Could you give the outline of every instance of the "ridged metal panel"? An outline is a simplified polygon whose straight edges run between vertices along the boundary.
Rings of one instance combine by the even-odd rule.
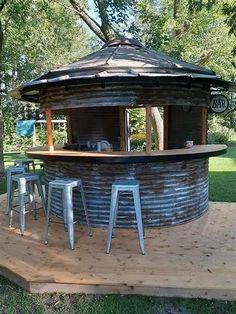
[[[191,84],[191,88],[185,84],[176,82],[173,84],[168,83],[157,86],[151,83],[147,84],[134,82],[123,83],[119,82],[109,82],[102,86],[102,84],[86,85],[79,88],[76,86],[70,86],[66,91],[64,87],[54,87],[48,88],[46,94],[41,94],[40,99],[41,107],[56,110],[71,108],[104,107],[125,106],[158,105],[172,105],[181,106],[186,105],[207,107],[209,104],[210,94],[209,90],[205,90],[205,86],[198,84]]]
[[[119,115],[119,107],[107,108],[89,108],[73,109],[70,111],[71,119],[70,117],[71,125],[72,139],[73,143],[86,144],[87,141],[94,142],[104,140],[106,140],[113,145],[113,149],[118,150],[120,147],[119,138],[120,134]]]
[[[198,107],[191,107],[189,112],[184,112],[181,106],[170,106],[168,109],[168,149],[181,148],[185,146],[185,141],[189,141],[189,140],[193,141],[194,145],[204,144],[202,142],[202,108]]]
[[[141,201],[144,226],[148,227],[165,226],[183,223],[198,217],[208,210],[208,159],[196,159],[177,162],[142,163],[134,164],[97,164],[93,163],[55,162],[45,161],[46,190],[47,190],[48,182],[56,177],[78,177],[82,179],[84,186],[85,192],[91,223],[95,226],[106,226],[108,223],[110,206],[111,188],[112,182],[116,179],[134,178],[140,180]],[[135,227],[136,225],[132,196],[128,193],[120,194],[117,227]],[[83,223],[85,223],[85,218],[81,208],[80,199],[79,195],[75,190],[74,195],[74,208],[75,216]],[[57,216],[62,217],[62,203],[60,193],[55,192],[53,196],[52,207],[53,211]]]

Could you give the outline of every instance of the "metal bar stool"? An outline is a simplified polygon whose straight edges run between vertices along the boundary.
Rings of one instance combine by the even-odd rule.
[[[29,201],[31,205],[33,208],[33,214],[35,219],[37,219],[36,208],[34,197],[33,188],[34,184],[36,184],[38,191],[40,198],[41,196],[42,205],[44,209],[45,214],[46,216],[46,211],[45,200],[40,177],[38,174],[30,173],[22,173],[24,174],[20,174],[12,176],[11,193],[12,196],[10,200],[10,211],[9,226],[10,228],[12,224],[13,212],[13,203],[14,187],[14,183],[17,183],[18,187],[19,195],[18,194],[19,200],[19,213],[20,218],[19,220],[20,232],[22,236],[24,235],[25,223],[25,200],[26,192],[28,192],[29,197]]]
[[[5,211],[6,216],[10,211],[10,203],[11,205],[13,195],[12,194],[12,176],[17,174],[21,174],[25,173],[25,167],[18,167],[12,166],[7,169],[7,205]]]
[[[49,182],[48,195],[47,214],[46,218],[45,237],[45,244],[49,243],[48,242],[48,236],[49,218],[51,209],[52,193],[53,189],[57,189],[62,190],[62,200],[63,208],[64,224],[68,231],[68,235],[70,247],[73,251],[74,247],[74,228],[73,205],[73,189],[78,188],[80,192],[82,202],[86,217],[87,224],[89,231],[90,236],[91,234],[91,229],[89,221],[88,211],[86,203],[84,194],[83,185],[81,179],[71,179],[57,179],[53,181]]]
[[[35,164],[33,159],[18,159],[20,160],[15,160],[14,163],[15,166],[24,167],[25,167],[27,173],[28,172],[30,171],[30,165],[32,165],[33,171],[34,173],[35,171]]]
[[[140,199],[139,182],[136,180],[126,179],[128,180],[115,180],[112,185],[111,203],[110,210],[109,226],[108,231],[108,235],[106,249],[106,253],[109,254],[111,245],[113,230],[113,228],[116,224],[117,212],[118,210],[119,192],[131,192],[133,195],[135,211],[138,231],[139,240],[140,248],[142,254],[145,254],[144,247],[144,232],[142,220],[141,204]]]

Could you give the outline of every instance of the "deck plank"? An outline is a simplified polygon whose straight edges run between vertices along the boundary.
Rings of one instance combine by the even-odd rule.
[[[123,293],[165,296],[198,297],[236,300],[236,203],[210,202],[208,213],[198,219],[186,224],[165,228],[152,228],[146,230],[145,247],[146,255],[142,256],[139,252],[137,233],[136,229],[117,229],[113,240],[110,255],[105,254],[105,245],[107,232],[106,228],[96,228],[92,237],[88,237],[87,228],[79,225],[75,225],[76,242],[74,252],[70,251],[67,237],[62,224],[53,223],[50,227],[49,243],[46,247],[42,242],[44,219],[41,209],[38,220],[34,221],[31,215],[26,213],[26,231],[24,237],[19,235],[17,213],[14,213],[13,228],[9,229],[7,225],[8,217],[4,215],[5,201],[5,194],[0,199],[0,238],[0,273],[29,291],[38,293],[51,292],[57,292],[74,293],[78,292],[91,293]]]

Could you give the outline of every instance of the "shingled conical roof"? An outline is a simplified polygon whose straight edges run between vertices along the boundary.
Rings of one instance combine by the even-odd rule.
[[[209,85],[210,88],[215,88],[227,90],[236,90],[236,83],[224,81],[212,71],[208,69],[175,59],[163,53],[151,50],[144,47],[139,41],[132,39],[123,39],[119,40],[113,40],[108,42],[98,51],[82,58],[78,61],[52,70],[28,83],[24,84],[15,90],[11,92],[12,96],[20,99],[38,102],[40,92],[50,86],[66,85],[77,84],[112,81],[117,80],[125,82],[130,79],[140,81],[151,80],[155,80],[159,82],[163,80],[176,80],[201,81]]]

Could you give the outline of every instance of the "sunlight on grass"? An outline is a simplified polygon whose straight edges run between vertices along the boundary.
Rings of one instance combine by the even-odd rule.
[[[225,172],[223,171],[231,172],[235,172],[236,170],[236,147],[229,147],[227,153],[221,156],[215,157],[210,158],[209,166],[209,170],[212,171],[219,171]]]
[[[236,202],[236,147],[229,147],[228,152],[224,155],[217,157],[210,158],[209,165],[209,199],[212,201],[217,201]]]

